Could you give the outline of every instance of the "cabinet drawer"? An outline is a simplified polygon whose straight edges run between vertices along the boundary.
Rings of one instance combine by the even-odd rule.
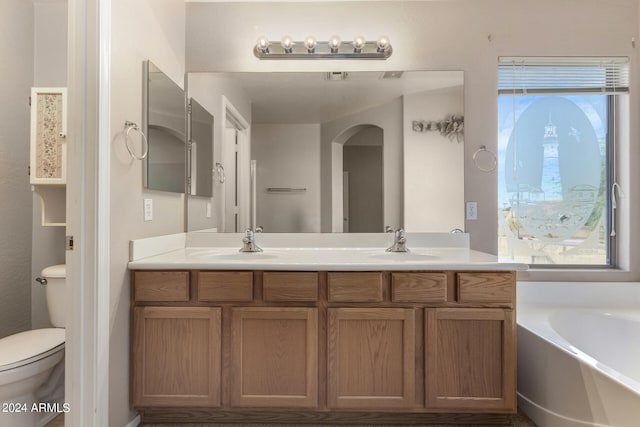
[[[379,302],[383,301],[383,274],[380,272],[330,272],[328,275],[328,298],[329,302]]]
[[[392,301],[397,302],[445,302],[447,297],[447,277],[446,273],[392,273]]]
[[[217,302],[224,301],[245,302],[253,300],[253,272],[248,271],[220,272],[199,272],[198,277],[198,301],[203,302]]]
[[[515,298],[515,273],[511,272],[490,272],[485,273],[457,273],[458,297],[458,301],[463,303],[472,302],[485,302],[508,303],[513,303]]]
[[[185,302],[189,301],[189,272],[185,271],[136,271],[134,274],[134,300],[137,302]]]
[[[263,297],[264,301],[317,301],[318,293],[318,273],[314,272],[265,272],[263,275]]]

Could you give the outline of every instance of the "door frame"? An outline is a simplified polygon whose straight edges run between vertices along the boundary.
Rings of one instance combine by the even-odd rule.
[[[66,325],[65,362],[65,401],[70,404],[71,410],[66,416],[65,425],[109,426],[110,259],[110,168],[111,146],[110,85],[111,21],[112,0],[68,0],[68,79],[67,83],[69,98],[67,194],[66,201],[67,223],[66,234],[73,237],[73,249],[67,248],[66,253],[68,299],[70,303]]]

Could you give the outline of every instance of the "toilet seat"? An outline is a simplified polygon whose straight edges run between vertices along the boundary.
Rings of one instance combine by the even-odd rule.
[[[65,330],[61,328],[46,328],[40,329],[25,331],[0,339],[0,372],[11,370],[43,359],[63,349],[65,341]]]

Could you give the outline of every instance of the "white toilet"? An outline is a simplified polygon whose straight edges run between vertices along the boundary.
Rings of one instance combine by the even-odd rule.
[[[47,387],[42,387],[51,375],[55,383],[61,382],[64,371],[64,353],[65,343],[66,277],[66,265],[55,265],[43,269],[41,275],[46,281],[46,297],[50,320],[54,327],[25,331],[0,339],[0,427],[26,427],[41,426],[54,416],[37,406],[41,401],[43,388],[48,388],[45,394],[53,392],[57,385],[47,383]],[[49,410],[56,406],[49,405]],[[55,367],[57,371],[52,375]]]

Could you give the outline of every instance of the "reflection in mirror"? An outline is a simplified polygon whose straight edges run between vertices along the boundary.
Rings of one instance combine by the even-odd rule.
[[[289,73],[189,73],[189,90],[206,88],[208,106],[213,105],[219,108],[227,101],[246,119],[250,127],[249,137],[250,157],[224,155],[223,143],[225,126],[215,123],[215,149],[226,170],[246,170],[251,159],[256,161],[256,225],[262,226],[265,232],[383,232],[386,225],[414,232],[441,232],[464,227],[464,145],[462,139],[451,139],[436,132],[416,132],[411,125],[413,121],[441,121],[453,116],[463,116],[463,71],[413,71],[409,72]],[[240,205],[249,198],[237,197],[237,207],[222,196],[214,198],[214,221],[222,232],[225,213],[251,209]],[[245,178],[238,176],[216,185],[215,194],[248,194],[250,180]]]
[[[384,229],[383,206],[383,152],[384,136],[383,129],[377,126],[362,125],[358,131],[343,144],[343,183],[343,232],[380,232]]]
[[[171,192],[184,193],[185,187],[185,126],[184,91],[164,73],[150,61],[145,61],[144,73],[145,77],[145,93],[143,119],[143,128],[148,140],[149,151],[145,161],[144,184],[146,188]]]
[[[190,98],[190,141],[191,145],[190,168],[190,195],[196,196],[209,197],[213,197],[213,135],[214,117],[202,106],[195,99]]]

